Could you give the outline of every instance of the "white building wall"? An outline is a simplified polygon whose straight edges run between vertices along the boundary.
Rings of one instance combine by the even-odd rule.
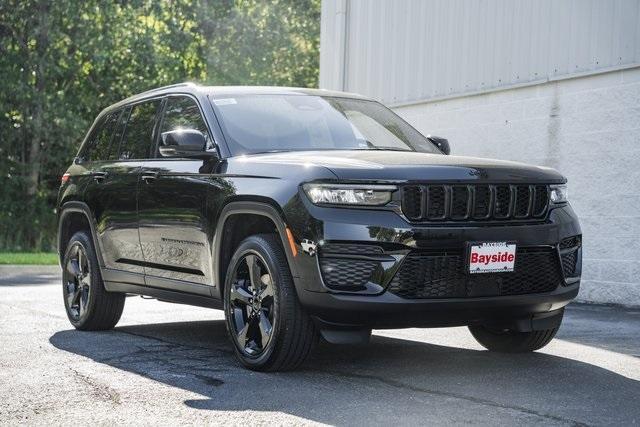
[[[323,0],[322,9],[320,87],[362,93],[393,105],[515,86],[527,85],[569,77],[576,74],[620,69],[640,62],[640,0]]]
[[[584,301],[640,305],[640,166],[640,66],[640,0],[322,0],[320,87],[360,93],[387,103],[424,133],[448,137],[454,154],[510,159],[557,168],[569,178],[571,203],[581,219],[584,236],[583,284],[579,298]]]
[[[640,305],[640,67],[631,69],[491,93],[394,108],[397,112],[423,133],[447,137],[452,145],[452,154],[499,158],[555,167],[568,177],[571,204],[580,218],[583,231],[583,279],[579,299],[584,301],[630,305]]]

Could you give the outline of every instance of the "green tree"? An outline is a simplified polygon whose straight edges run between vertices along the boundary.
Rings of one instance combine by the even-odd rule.
[[[208,81],[214,84],[234,84],[273,85],[311,87],[317,87],[318,78],[320,16],[320,0],[276,0],[268,2],[258,0],[230,1],[223,2],[211,0],[202,2],[199,23],[200,30],[205,40],[212,41],[205,46]]]
[[[271,2],[254,1],[204,0],[138,1],[4,0],[0,5],[0,153],[0,250],[48,250],[52,248],[55,234],[53,210],[60,176],[70,162],[93,119],[101,109],[132,94],[154,87],[187,80],[216,84],[248,84],[317,86],[320,0],[275,0]]]

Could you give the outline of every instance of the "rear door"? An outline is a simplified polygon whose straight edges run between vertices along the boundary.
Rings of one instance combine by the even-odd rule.
[[[160,155],[159,150],[155,150],[154,158],[144,163],[139,191],[139,199],[140,237],[145,261],[147,286],[164,287],[206,295],[210,295],[211,271],[211,253],[208,235],[208,224],[206,212],[207,196],[211,173],[209,161],[184,158],[165,158]],[[166,99],[157,137],[158,144],[162,144],[161,135],[165,132],[181,129],[194,129],[203,133],[209,145],[213,144],[212,138],[197,102],[194,98],[184,95],[167,97]]]
[[[139,237],[137,207],[137,197],[141,166],[151,153],[157,115],[162,100],[156,99],[138,103],[123,109],[120,115],[111,141],[108,161],[102,163],[94,171],[94,179],[85,193],[87,201],[95,214],[98,234],[106,269],[105,274],[107,280],[124,281],[144,284],[144,261]],[[121,272],[132,273],[122,276]]]
[[[105,268],[105,280],[128,280],[144,285],[143,266],[123,263],[119,262],[125,252],[130,253],[138,246],[135,201],[127,184],[128,178],[122,174],[132,165],[122,165],[118,158],[118,151],[130,111],[128,107],[107,115],[95,141],[90,140],[85,160],[89,174],[89,178],[85,192],[85,201],[94,215],[96,224],[97,240],[100,246]],[[126,277],[112,277],[118,271],[129,273]],[[117,239],[124,239],[123,244],[118,244]],[[135,233],[135,238],[131,238],[131,232]],[[130,211],[133,204],[134,210]]]

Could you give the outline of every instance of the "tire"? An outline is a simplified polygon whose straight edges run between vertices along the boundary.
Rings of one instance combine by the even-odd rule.
[[[249,369],[259,371],[282,371],[295,369],[303,363],[318,340],[318,331],[311,317],[305,312],[298,299],[287,260],[280,242],[277,236],[264,234],[251,236],[242,241],[231,259],[225,280],[224,295],[224,307],[227,330],[237,358],[242,365]]]
[[[520,332],[509,330],[499,331],[490,329],[482,325],[473,325],[468,327],[471,333],[477,341],[477,342],[490,351],[506,353],[524,353],[536,351],[546,346],[555,336],[560,326],[550,329],[526,332]]]
[[[83,230],[74,234],[68,242],[63,262],[63,298],[67,315],[71,323],[76,329],[89,331],[108,330],[113,328],[119,320],[123,311],[125,300],[125,295],[121,293],[113,293],[105,290],[95,250],[90,235]]]

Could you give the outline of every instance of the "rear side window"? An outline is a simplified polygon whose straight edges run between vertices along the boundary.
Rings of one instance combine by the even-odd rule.
[[[83,153],[81,156],[85,161],[100,161],[109,159],[109,154],[113,137],[113,132],[119,117],[120,111],[116,111],[108,114],[101,119],[90,136],[88,140]]]
[[[131,110],[120,147],[118,158],[122,160],[129,159],[143,159],[149,157],[150,149],[152,143],[153,133],[157,111],[161,101],[159,100],[155,100],[133,105]]]

